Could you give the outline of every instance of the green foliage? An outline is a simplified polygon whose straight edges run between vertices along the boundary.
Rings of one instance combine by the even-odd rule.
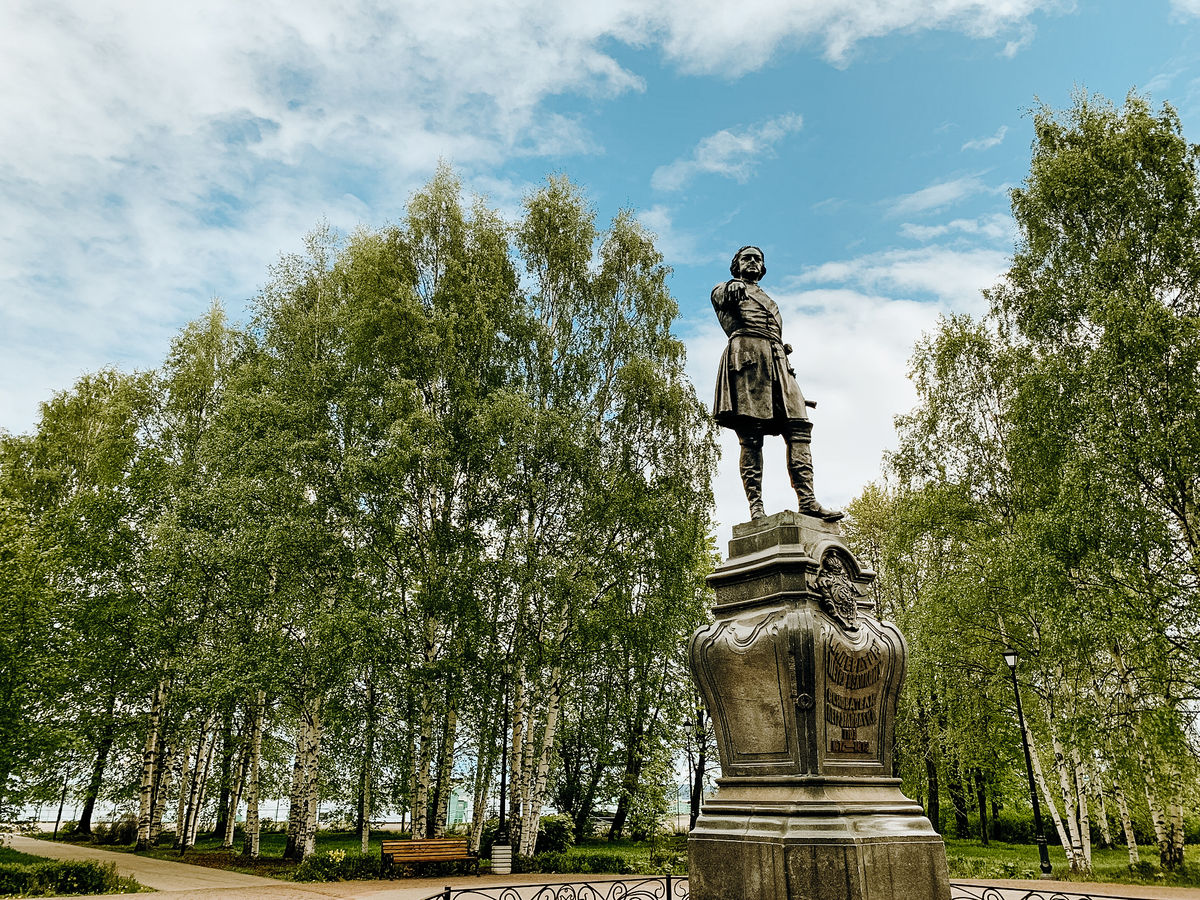
[[[137,838],[137,822],[135,818],[129,815],[125,815],[109,824],[101,824],[93,827],[93,839],[96,843],[104,845],[133,845]]]
[[[634,860],[624,854],[614,852],[592,851],[578,851],[573,853],[553,852],[539,853],[534,856],[518,856],[514,858],[513,868],[515,872],[524,874],[528,873],[633,874],[639,870]]]
[[[564,848],[601,803],[618,803],[618,819],[639,833],[652,831],[687,695],[684,638],[705,618],[714,440],[712,425],[685,374],[683,345],[671,330],[677,311],[654,240],[627,210],[602,229],[579,188],[557,176],[529,194],[518,222],[509,224],[481,201],[466,202],[453,172],[443,166],[391,226],[342,234],[322,225],[271,268],[248,327],[231,327],[218,304],[179,333],[157,372],[95,372],[47,403],[35,434],[0,442],[0,807],[28,798],[83,800],[82,834],[97,800],[144,799],[185,817],[194,805],[176,773],[211,747],[208,784],[194,796],[228,802],[263,698],[262,796],[291,795],[290,852],[302,857],[313,841],[305,813],[313,797],[411,810],[427,832],[438,832],[451,783],[466,771],[486,794],[495,789],[505,708],[528,741],[508,782],[527,812],[559,796],[571,821],[551,824],[547,847]],[[130,826],[98,835],[126,843]]]
[[[308,857],[295,868],[291,875],[292,880],[302,882],[327,882],[379,878],[381,861],[379,854],[362,854],[339,849],[334,849],[313,854]]]
[[[889,461],[888,483],[870,488],[854,505],[853,538],[881,575],[875,585],[882,612],[898,621],[914,649],[897,739],[906,787],[925,798],[932,815],[940,791],[963,805],[972,779],[1012,798],[1026,792],[1011,690],[998,656],[1006,645],[1019,650],[1025,713],[1047,782],[1043,809],[1053,804],[1075,839],[1073,868],[1084,869],[1085,827],[1075,807],[1077,793],[1122,787],[1139,837],[1154,804],[1161,828],[1151,841],[1166,866],[1182,864],[1181,812],[1194,804],[1196,757],[1188,699],[1200,684],[1200,536],[1195,527],[1200,470],[1200,149],[1184,140],[1176,113],[1131,93],[1122,108],[1082,92],[1065,112],[1041,107],[1034,112],[1035,141],[1029,176],[1011,195],[1020,236],[1009,272],[987,295],[991,309],[982,320],[950,316],[916,346],[911,371],[921,402],[898,421],[900,448]]]
[[[119,877],[114,863],[103,864],[92,861],[47,860],[35,863],[14,863],[0,862],[0,895],[35,896],[123,893],[138,892],[142,888],[135,880]]]
[[[565,851],[573,845],[575,836],[573,824],[569,817],[563,815],[541,816],[536,846],[537,854]]]

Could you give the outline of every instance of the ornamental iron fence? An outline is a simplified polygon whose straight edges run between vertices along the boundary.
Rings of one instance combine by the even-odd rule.
[[[666,875],[607,880],[486,886],[461,888],[446,887],[443,891],[430,896],[425,900],[688,900],[688,878]]]
[[[1085,894],[1040,888],[1031,890],[1023,887],[997,887],[951,882],[951,900],[1127,900],[1115,895]]]
[[[665,875],[606,880],[483,886],[460,888],[447,887],[424,900],[689,900],[688,878]],[[1124,900],[1116,895],[1084,894],[1055,890],[989,886],[951,882],[951,900]]]

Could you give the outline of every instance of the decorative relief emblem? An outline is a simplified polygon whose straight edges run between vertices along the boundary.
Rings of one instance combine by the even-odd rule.
[[[820,594],[823,609],[848,631],[856,631],[858,627],[858,601],[860,591],[849,575],[845,562],[837,551],[830,549],[824,554],[817,580],[817,588]]]

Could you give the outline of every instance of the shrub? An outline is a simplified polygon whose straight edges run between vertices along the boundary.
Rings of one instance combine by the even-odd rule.
[[[686,834],[678,835],[670,835],[660,832],[651,837],[649,842],[650,848],[648,873],[659,874],[687,874],[687,859]]]
[[[0,894],[37,895],[98,894],[140,889],[136,881],[119,877],[114,863],[102,864],[91,861],[48,860],[40,863],[24,864],[14,863],[0,864]]]
[[[0,863],[0,894],[20,895],[33,893],[35,882],[33,870],[33,865],[17,863]]]
[[[321,882],[380,878],[380,856],[372,854],[350,853],[344,850],[336,849],[331,851],[313,854],[301,862],[292,873],[293,880],[303,882]]]
[[[127,814],[107,825],[98,825],[93,831],[93,838],[97,843],[109,845],[127,845],[134,844],[137,838],[138,824],[136,819],[131,815]]]
[[[536,843],[535,853],[560,852],[567,850],[574,844],[574,828],[572,820],[567,815],[541,816]]]
[[[636,868],[628,858],[619,853],[608,852],[575,853],[555,852],[548,852],[530,856],[519,856],[513,859],[513,872],[522,874],[539,873],[582,874],[636,874]]]

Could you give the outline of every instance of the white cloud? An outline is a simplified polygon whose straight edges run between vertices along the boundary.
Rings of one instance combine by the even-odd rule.
[[[950,235],[964,235],[977,236],[993,241],[1011,244],[1016,237],[1015,224],[1010,215],[1002,214],[994,214],[977,218],[971,219],[959,218],[940,225],[922,225],[911,223],[901,224],[900,232],[903,236],[925,241]]]
[[[545,112],[546,99],[570,93],[602,99],[645,88],[640,77],[619,64],[607,48],[613,44],[656,48],[674,68],[731,77],[766,66],[778,49],[810,42],[841,65],[860,41],[894,32],[948,27],[974,37],[1005,40],[1049,0],[876,0],[871,2],[754,0],[736,6],[717,0],[670,0],[653,8],[634,0],[568,5],[519,0],[490,4],[472,0],[352,0],[336,5],[309,0],[147,2],[142,0],[10,0],[0,5],[0,114],[8,139],[0,142],[0,360],[0,423],[19,431],[32,425],[38,400],[106,361],[153,366],[180,322],[201,313],[212,294],[224,293],[235,316],[277,251],[298,245],[299,236],[324,214],[337,227],[393,215],[441,157],[452,160],[469,181],[515,155],[563,156],[597,149],[583,121]],[[703,170],[742,178],[754,156],[733,136],[726,147],[718,140],[689,162]]]
[[[895,198],[890,204],[890,212],[894,215],[912,215],[941,209],[981,193],[994,193],[998,190],[990,187],[977,176],[971,175],[937,183],[915,192]]]
[[[1018,28],[1018,36],[1014,39],[1007,41],[1001,52],[1002,56],[1009,59],[1013,58],[1022,50],[1032,44],[1036,31],[1034,27],[1027,22],[1022,22]]]
[[[638,212],[637,217],[641,224],[655,234],[657,248],[669,265],[694,265],[708,262],[723,261],[723,254],[702,250],[700,246],[700,234],[681,228],[675,223],[673,211],[665,205],[657,204],[649,208]]]
[[[967,141],[962,146],[961,150],[985,150],[999,145],[1004,139],[1009,128],[1005,125],[1001,125],[993,135],[986,137]]]
[[[1200,16],[1200,0],[1171,0],[1171,8],[1174,13],[1181,16]]]
[[[688,159],[679,159],[656,169],[650,182],[655,189],[667,191],[680,190],[693,178],[701,174],[715,174],[744,183],[752,173],[756,162],[762,157],[773,153],[775,145],[786,136],[802,128],[802,117],[797,114],[785,114],[738,132],[723,129],[700,140]]]
[[[723,0],[668,0],[657,15],[668,55],[689,70],[738,75],[761,68],[779,46],[785,43],[813,42],[822,46],[825,58],[836,64],[845,64],[856,46],[862,41],[896,32],[932,29],[955,29],[977,38],[995,38],[1020,29],[1035,10],[1063,6],[1056,0],[867,0],[810,0],[801,4],[784,0],[748,0],[734,5]]]
[[[831,284],[850,285],[873,292],[884,291],[906,295],[930,296],[961,309],[982,310],[980,290],[993,285],[1008,267],[1008,257],[1000,251],[982,248],[959,250],[941,246],[932,246],[909,250],[891,250],[846,260],[827,262],[807,270],[793,281],[797,284]]]

